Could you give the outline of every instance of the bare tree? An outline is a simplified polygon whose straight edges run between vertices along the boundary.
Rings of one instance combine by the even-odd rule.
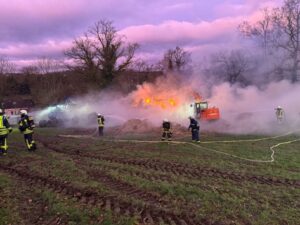
[[[283,68],[284,71],[288,71],[292,82],[295,82],[299,80],[300,60],[300,0],[285,0],[283,6],[279,8],[274,8],[271,10],[264,9],[264,18],[256,24],[252,25],[248,22],[245,22],[239,26],[240,31],[246,36],[251,37],[259,38],[262,42],[266,54],[269,47],[274,47],[277,51],[276,57],[278,57],[278,51],[284,55],[283,61],[285,59],[287,68]]]
[[[86,33],[85,36],[80,38],[75,39],[73,42],[73,46],[72,48],[65,51],[65,55],[71,59],[74,60],[75,64],[74,68],[77,70],[87,73],[93,77],[99,68],[99,64],[98,64],[95,50],[93,47],[94,45],[92,40]]]
[[[130,69],[135,70],[133,71],[144,72],[149,72],[162,71],[162,68],[158,68],[157,64],[154,63],[154,64],[149,63],[144,60],[138,59],[139,60],[135,60],[130,67]]]
[[[274,14],[273,19],[274,27],[276,30],[277,36],[276,43],[276,47],[286,52],[289,57],[289,61],[291,62],[290,72],[292,82],[298,81],[299,68],[300,52],[300,0],[285,0],[283,7],[274,10]]]
[[[21,73],[25,75],[29,75],[38,74],[39,72],[39,70],[37,66],[31,65],[27,65],[29,66],[25,66],[21,68]]]
[[[251,62],[250,61],[245,55],[245,53],[240,50],[234,50],[230,52],[219,52],[219,53],[212,56],[210,72],[219,79],[229,82],[231,84],[240,83],[247,86],[248,80],[246,77],[246,72],[250,70],[251,66]]]
[[[133,61],[134,56],[138,46],[136,43],[132,44],[124,44],[124,37],[120,36],[117,32],[111,21],[103,20],[97,22],[94,26],[90,28],[86,34],[81,38],[75,39],[73,43],[73,47],[65,52],[65,55],[74,60],[75,62],[81,70],[90,74],[94,79],[99,70],[103,76],[105,85],[111,83],[114,77],[121,72],[125,71],[129,67]]]
[[[6,58],[4,57],[0,57],[0,75],[5,75],[13,73],[16,71],[16,66],[12,63]]]
[[[181,71],[189,64],[191,60],[190,55],[190,53],[189,53],[183,49],[177,46],[175,49],[170,49],[165,52],[164,57],[162,63],[164,67],[167,71]]]
[[[36,67],[40,75],[41,74],[47,74],[59,71],[62,67],[62,64],[57,60],[47,57],[46,58],[45,56],[38,59],[34,66]]]
[[[252,25],[247,21],[245,21],[238,26],[238,28],[240,32],[244,37],[257,39],[258,42],[260,46],[262,46],[264,50],[264,54],[267,55],[269,51],[270,51],[272,46],[273,33],[272,19],[273,21],[273,11],[267,8],[264,8],[262,11],[263,16],[261,20],[256,23]]]

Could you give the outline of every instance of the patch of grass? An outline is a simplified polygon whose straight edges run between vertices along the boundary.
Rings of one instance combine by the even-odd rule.
[[[72,185],[96,190],[105,195],[113,195],[139,206],[143,206],[144,201],[131,196],[114,187],[106,186],[101,179],[94,179],[88,174],[92,170],[104,171],[117,179],[149,192],[158,194],[165,200],[181,200],[199,206],[192,210],[200,219],[207,218],[212,218],[212,222],[221,221],[226,224],[232,223],[237,224],[272,224],[276,225],[289,224],[296,225],[300,216],[299,203],[300,191],[297,187],[264,185],[246,181],[242,182],[227,180],[221,177],[212,177],[206,176],[194,178],[175,175],[171,172],[148,169],[134,164],[114,163],[107,160],[99,160],[95,157],[107,156],[128,159],[158,160],[161,162],[181,164],[190,167],[210,168],[242,174],[295,179],[300,180],[300,142],[280,146],[275,149],[275,163],[255,163],[235,158],[209,150],[211,149],[246,158],[253,159],[268,160],[271,153],[269,147],[279,143],[293,140],[300,137],[293,135],[256,142],[226,143],[200,143],[199,148],[188,144],[111,142],[96,138],[56,138],[58,134],[68,133],[68,130],[54,129],[36,129],[39,136],[49,138],[57,147],[73,153],[77,150],[90,153],[90,158],[58,153],[46,148],[41,145],[36,153],[29,153],[23,149],[23,136],[15,132],[8,138],[11,149],[7,157],[0,157],[0,163],[10,166],[35,172],[43,176],[52,176],[61,181],[67,181]],[[135,218],[117,218],[110,212],[104,212],[94,207],[87,208],[74,201],[65,199],[49,191],[43,191],[37,195],[49,205],[48,216],[52,217],[58,215],[71,224],[118,224],[130,225],[136,222]],[[15,185],[7,176],[0,174],[0,207],[0,224],[9,222],[16,225],[18,212],[11,210],[7,211],[1,199],[8,200],[14,191],[13,185]],[[202,141],[253,139],[267,137],[263,135],[230,135],[206,133],[202,135]],[[136,135],[130,134],[119,139],[159,140],[160,135]],[[148,179],[151,175],[168,177],[165,181]],[[176,211],[180,212],[185,206],[179,201],[175,203]],[[17,203],[12,201],[10,208],[15,209]],[[133,176],[136,172],[146,176]]]
[[[49,191],[44,191],[40,194],[43,200],[48,203],[49,208],[48,215],[51,216],[60,215],[67,221],[69,225],[83,225],[90,224],[112,225],[116,224],[117,225],[132,225],[136,224],[136,220],[134,218],[130,218],[122,216],[118,217],[113,216],[111,212],[104,212],[97,208],[88,208],[79,205],[75,202],[71,200],[67,200],[61,201],[57,196],[57,195]]]
[[[12,179],[4,174],[0,173],[0,225],[15,224],[21,224],[20,221],[19,215],[16,208],[16,203],[15,199],[13,199],[14,194],[13,192],[14,182],[11,180]]]

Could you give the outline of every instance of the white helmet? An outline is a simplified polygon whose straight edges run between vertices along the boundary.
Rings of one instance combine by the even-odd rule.
[[[21,115],[27,115],[27,111],[25,110],[20,110]]]
[[[169,122],[168,119],[164,119],[163,122]]]
[[[279,106],[277,108],[281,109],[283,107]]]
[[[99,113],[96,115],[101,116],[103,116]]]

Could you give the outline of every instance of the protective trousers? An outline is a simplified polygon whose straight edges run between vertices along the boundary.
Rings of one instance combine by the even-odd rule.
[[[24,137],[25,141],[28,151],[32,151],[36,150],[36,145],[34,140],[33,139],[33,133],[29,133],[31,134],[24,134]]]
[[[104,127],[103,126],[99,126],[98,130],[99,132],[99,136],[103,136],[104,135],[103,130],[104,132]]]
[[[197,129],[192,129],[192,140],[195,141],[199,141],[199,130]]]
[[[7,153],[8,146],[7,143],[7,135],[1,135],[0,138],[0,154],[6,155]]]
[[[162,141],[166,140],[167,137],[169,139],[167,140],[171,140],[172,135],[170,131],[171,130],[165,129],[164,128],[161,140],[164,140]]]

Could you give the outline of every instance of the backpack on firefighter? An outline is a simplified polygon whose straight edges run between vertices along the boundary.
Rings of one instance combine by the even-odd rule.
[[[34,121],[32,117],[28,115],[26,110],[22,110],[20,111],[21,115],[21,118],[19,122],[19,129],[22,134],[23,132],[25,142],[27,147],[28,151],[35,151],[37,148],[36,144],[33,138],[33,135],[35,126]]]
[[[99,136],[103,136],[104,134],[104,124],[105,120],[103,115],[99,114],[98,113],[97,120],[98,124],[98,128]]]
[[[282,123],[284,119],[284,113],[285,115],[283,108],[281,106],[277,106],[279,107],[275,108],[275,112],[278,123]]]
[[[162,135],[161,140],[164,141],[166,140],[171,141],[172,139],[171,123],[166,119],[164,119],[162,125]]]

